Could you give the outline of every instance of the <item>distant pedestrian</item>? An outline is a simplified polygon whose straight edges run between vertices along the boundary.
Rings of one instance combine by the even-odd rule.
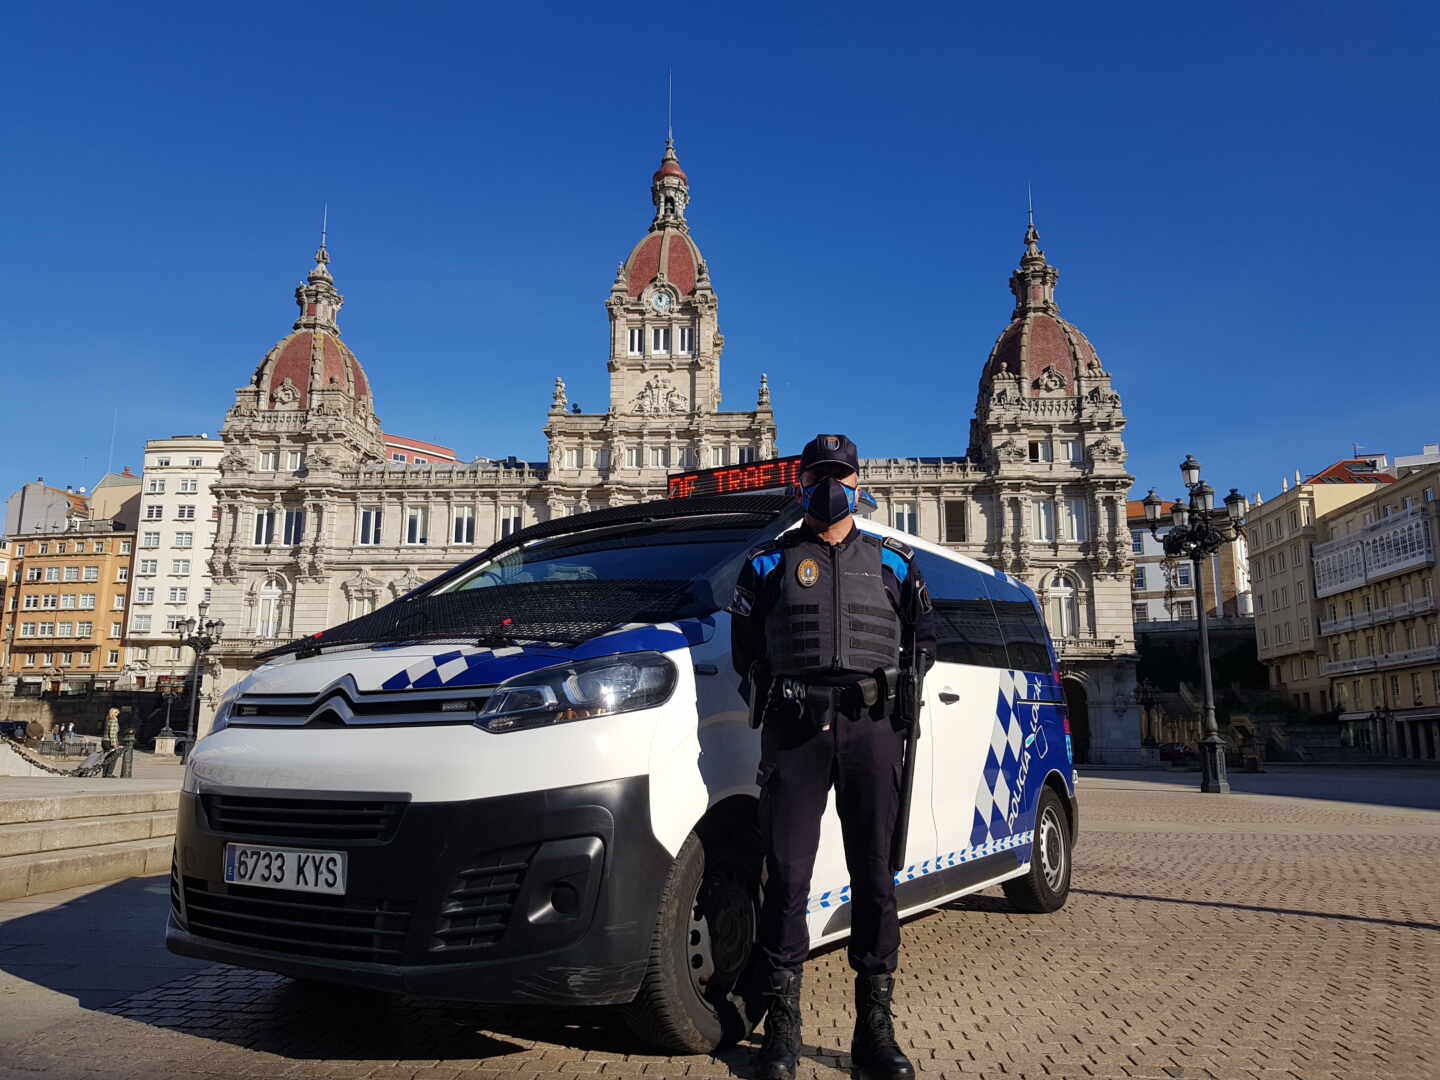
[[[119,708],[111,707],[108,711],[106,716],[102,741],[102,751],[110,751],[119,745]],[[113,776],[114,770],[114,759],[107,759],[104,772],[105,776]]]

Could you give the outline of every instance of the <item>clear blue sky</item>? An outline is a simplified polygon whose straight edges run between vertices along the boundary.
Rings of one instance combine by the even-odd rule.
[[[848,430],[868,455],[963,454],[982,361],[1011,311],[1006,279],[1021,251],[1026,180],[1032,180],[1044,248],[1061,270],[1060,307],[1097,345],[1131,416],[1127,438],[1138,489],[1179,490],[1176,462],[1194,452],[1217,487],[1274,493],[1284,472],[1319,469],[1357,443],[1402,454],[1440,437],[1436,332],[1439,18],[1434,4],[1178,5],[626,5],[77,5],[0,15],[0,178],[4,224],[0,258],[0,493],[40,474],[53,483],[93,484],[105,466],[116,407],[115,466],[139,465],[145,438],[217,429],[237,387],[294,319],[292,291],[310,265],[323,203],[330,203],[332,271],[347,300],[341,327],[369,373],[386,429],[455,445],[463,455],[544,457],[542,426],[555,374],[588,409],[606,401],[606,295],[614,270],[649,222],[648,182],[663,147],[665,69],[674,67],[678,150],[694,189],[690,220],[720,296],[726,406],[749,408],[762,370],[770,374],[785,452],[821,428]]]

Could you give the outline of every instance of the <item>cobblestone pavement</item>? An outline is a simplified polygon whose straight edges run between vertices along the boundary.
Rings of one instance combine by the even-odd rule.
[[[1049,917],[1012,915],[995,889],[907,923],[897,999],[900,1032],[924,1075],[1003,1077],[1301,1078],[1307,1080],[1435,1077],[1440,1074],[1436,1006],[1440,964],[1440,812],[1261,794],[1203,796],[1184,786],[1123,778],[1087,778],[1082,787],[1082,834],[1070,903]],[[0,1044],[0,1077],[253,1077],[448,1080],[463,1077],[525,1078],[576,1075],[668,1077],[750,1077],[749,1046],[712,1057],[668,1058],[646,1052],[607,1015],[501,1010],[308,988],[277,977],[210,965],[95,1012],[82,1012],[34,1037]],[[807,971],[805,1076],[849,1076],[849,977],[842,949],[815,957]]]

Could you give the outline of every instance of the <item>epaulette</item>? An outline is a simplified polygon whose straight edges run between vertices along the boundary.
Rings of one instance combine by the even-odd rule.
[[[894,551],[907,561],[913,560],[914,552],[911,547],[899,540],[893,537],[885,537],[883,540],[883,546]]]

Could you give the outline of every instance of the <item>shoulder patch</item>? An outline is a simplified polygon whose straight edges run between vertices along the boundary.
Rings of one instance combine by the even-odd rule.
[[[913,559],[914,555],[914,551],[911,547],[899,540],[893,537],[885,537],[882,544],[887,548],[898,553],[907,561]]]

